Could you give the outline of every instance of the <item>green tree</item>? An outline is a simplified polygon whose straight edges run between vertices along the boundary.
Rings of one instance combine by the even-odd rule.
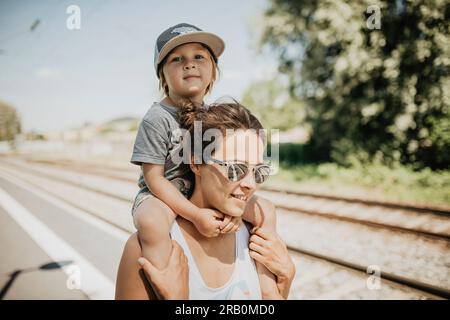
[[[280,72],[288,76],[292,95],[306,102],[307,120],[312,128],[311,144],[316,152],[323,157],[346,163],[350,155],[356,154],[365,159],[381,155],[385,161],[396,160],[414,165],[418,168],[428,166],[435,169],[450,167],[450,121],[449,117],[450,97],[450,46],[449,42],[450,26],[450,3],[443,0],[419,0],[415,1],[333,0],[314,1],[308,0],[271,0],[265,14],[265,24],[261,40],[262,46],[270,48],[278,56]],[[380,29],[370,29],[366,20],[374,18],[367,10],[370,5],[376,5],[381,11]]]
[[[13,141],[16,135],[21,132],[21,125],[20,120],[14,107],[10,106],[5,103],[0,101],[0,141]]]
[[[245,92],[242,99],[242,103],[258,118],[266,129],[278,129],[282,131],[288,130],[293,128],[303,121],[305,114],[304,106],[302,102],[292,99],[287,88],[279,78],[272,80],[266,80],[257,82],[251,85]]]

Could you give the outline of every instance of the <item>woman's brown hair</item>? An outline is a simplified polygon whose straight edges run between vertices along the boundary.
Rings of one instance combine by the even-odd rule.
[[[178,119],[181,128],[185,129],[189,133],[188,137],[190,138],[191,154],[194,152],[194,141],[196,138],[194,132],[194,123],[197,121],[201,121],[202,137],[207,130],[212,129],[219,129],[224,136],[227,130],[231,129],[238,130],[247,130],[249,129],[254,130],[258,133],[263,127],[258,119],[246,108],[233,99],[233,102],[219,102],[208,105],[202,105],[191,102],[185,102],[180,108],[178,115]],[[204,141],[202,138],[202,151],[210,144],[214,142],[208,141]]]

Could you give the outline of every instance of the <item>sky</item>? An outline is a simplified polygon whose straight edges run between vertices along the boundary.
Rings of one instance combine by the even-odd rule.
[[[206,31],[216,33],[224,39],[226,46],[224,53],[219,60],[220,76],[206,102],[210,102],[226,94],[240,100],[245,90],[252,82],[273,77],[276,72],[276,60],[269,54],[258,53],[256,44],[261,27],[262,15],[268,0],[189,1],[181,0],[158,1],[152,0],[95,0],[85,1],[67,0],[39,1],[25,0],[17,1],[0,0],[0,100],[16,108],[21,119],[23,131],[47,132],[79,127],[85,122],[100,123],[122,116],[142,117],[154,101],[159,101],[162,97],[153,65],[154,44],[159,34],[170,26],[183,22],[191,23]],[[81,27],[78,31],[67,28],[66,23],[71,14],[65,11],[71,5],[77,5],[81,12]],[[31,32],[31,27],[38,18],[40,23]]]

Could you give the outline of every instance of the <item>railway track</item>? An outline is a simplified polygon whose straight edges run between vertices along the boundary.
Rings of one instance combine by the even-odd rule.
[[[284,194],[321,199],[325,199],[339,201],[344,201],[350,203],[358,203],[375,206],[380,206],[391,209],[397,209],[408,210],[430,214],[441,215],[446,217],[450,217],[450,207],[435,206],[427,205],[416,205],[390,201],[381,201],[371,200],[354,197],[348,197],[325,194],[320,194],[312,192],[299,191],[287,189],[279,189],[263,185],[261,188],[262,190]],[[50,165],[63,167],[81,172],[88,172],[101,174],[115,179],[132,182],[136,183],[136,176],[139,172],[137,167],[121,167],[101,166],[97,164],[89,163],[89,164],[66,160],[54,160],[42,159],[24,158],[27,162],[48,164]]]
[[[380,275],[383,280],[393,286],[401,286],[413,289],[423,293],[423,298],[442,298],[446,299],[450,298],[450,290],[446,287],[441,287],[434,284],[422,281],[418,281],[412,277],[407,277],[387,271],[383,271]],[[132,199],[126,196],[116,194],[103,190],[75,181],[45,172],[22,165],[13,164],[9,162],[1,161],[5,165],[15,167],[16,173],[19,171],[23,174],[28,174],[43,180],[48,179],[77,188],[96,193],[101,196],[114,199],[129,204]],[[299,254],[303,257],[307,257],[317,260],[326,265],[330,264],[338,268],[352,271],[361,278],[367,278],[367,265],[350,261],[334,256],[316,252],[307,248],[296,245],[289,244],[289,249],[292,253]],[[68,169],[70,165],[70,170],[79,172],[86,174],[87,172],[110,179],[117,180],[124,182],[136,182],[131,177],[132,171],[129,172],[130,177],[120,175],[110,171],[92,167],[84,167],[58,163],[57,164],[45,163],[51,167],[57,167]],[[371,228],[383,228],[393,232],[405,231],[389,226],[370,223],[364,223],[347,219],[335,219],[346,223],[361,224]],[[448,237],[444,237],[427,234],[426,232],[410,231],[408,231],[418,237],[427,237],[431,240],[442,241],[448,241]],[[112,221],[107,218],[102,219],[118,228],[130,232],[130,227],[123,227],[123,224]],[[334,220],[332,218],[322,214],[317,214],[322,218]],[[92,209],[89,213],[98,216],[98,212]],[[36,187],[42,187],[42,184],[34,182]],[[282,208],[282,210],[295,211],[290,208]],[[425,211],[419,211],[428,215],[433,213],[428,213]],[[303,212],[300,214],[313,215],[308,213]],[[63,201],[71,202],[66,199],[62,198]],[[443,217],[440,212],[437,216]],[[71,205],[75,205],[72,201]],[[84,210],[85,208],[79,207]]]
[[[416,234],[428,237],[450,241],[450,212],[441,208],[421,207],[402,204],[370,201],[309,193],[276,189],[263,187],[259,193],[270,200],[280,209],[311,215],[316,215],[335,220],[343,221],[401,232]],[[69,162],[46,160],[28,160],[29,163],[39,163],[66,169],[85,174],[87,173],[125,182],[137,183],[138,170],[129,170],[122,172],[116,169],[91,165],[87,166]],[[94,188],[90,188],[87,184],[85,187],[95,192],[99,192],[127,201],[133,199]],[[68,183],[77,184],[72,181],[67,181],[56,176],[54,178]],[[354,206],[358,207],[349,214],[349,205]],[[308,202],[313,202],[311,206],[304,205]],[[313,204],[318,202],[323,209]],[[368,216],[367,212],[375,212]],[[303,203],[300,207],[298,203]]]
[[[444,289],[437,286],[415,280],[407,277],[403,277],[389,272],[384,272],[380,271],[380,279],[386,280],[394,286],[399,284],[410,288],[413,288],[427,294],[431,294],[433,298],[440,299],[438,298],[450,299],[450,290]],[[316,259],[347,269],[360,273],[361,277],[364,277],[371,273],[370,266],[365,266],[353,263],[340,259],[312,252],[308,250],[300,249],[292,246],[288,246],[288,249],[291,254],[296,253]]]

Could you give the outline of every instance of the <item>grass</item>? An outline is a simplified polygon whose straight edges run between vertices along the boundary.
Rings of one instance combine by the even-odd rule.
[[[365,165],[356,162],[350,167],[343,167],[331,162],[322,164],[313,164],[289,166],[281,166],[279,172],[267,181],[268,186],[289,188],[298,190],[347,196],[355,196],[373,200],[379,200],[400,202],[419,205],[440,206],[450,208],[450,170],[440,171],[433,171],[429,169],[424,169],[420,171],[414,171],[409,167],[398,164],[387,166],[382,164],[372,163]]]

